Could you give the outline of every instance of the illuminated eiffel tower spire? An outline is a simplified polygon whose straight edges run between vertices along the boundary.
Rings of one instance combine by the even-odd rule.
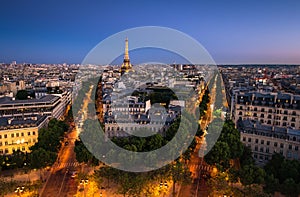
[[[123,63],[121,67],[121,69],[127,71],[132,68],[132,66],[130,62],[128,50],[128,38],[126,38],[125,41],[125,50]]]

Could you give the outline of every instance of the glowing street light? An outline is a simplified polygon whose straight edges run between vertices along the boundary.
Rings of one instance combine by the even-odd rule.
[[[16,188],[15,193],[17,193],[19,197],[21,194],[22,193],[24,192],[24,190],[25,187],[24,186],[20,186]]]

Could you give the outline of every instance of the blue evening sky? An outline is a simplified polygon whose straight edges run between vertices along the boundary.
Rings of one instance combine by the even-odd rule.
[[[183,32],[193,37],[205,47],[217,63],[300,63],[300,0],[252,0],[248,1],[244,0],[236,1],[227,0],[221,1],[175,1],[151,0],[153,1],[131,0],[126,1],[108,0],[104,1],[100,0],[86,1],[80,0],[64,1],[54,0],[50,1],[36,0],[1,0],[0,5],[0,62],[10,62],[14,60],[18,62],[43,63],[80,63],[89,51],[102,40],[111,35],[123,30],[139,26],[163,26],[173,28]]]

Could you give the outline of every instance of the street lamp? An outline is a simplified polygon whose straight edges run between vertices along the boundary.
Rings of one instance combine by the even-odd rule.
[[[84,196],[86,196],[85,187],[88,183],[88,179],[81,179],[80,183],[81,187],[82,185],[83,187]]]
[[[16,188],[15,193],[17,193],[18,196],[22,195],[20,194],[24,192],[24,186],[20,186]]]
[[[160,185],[160,189],[164,195],[165,197],[166,191],[168,187],[167,181],[164,182],[164,184],[161,180]]]

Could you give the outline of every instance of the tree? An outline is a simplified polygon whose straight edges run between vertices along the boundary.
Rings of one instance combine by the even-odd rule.
[[[273,192],[278,191],[288,196],[297,196],[300,194],[300,190],[298,189],[300,185],[300,162],[295,160],[289,160],[285,159],[282,155],[278,154],[274,154],[271,160],[266,164],[265,169],[265,170],[268,175],[267,177],[266,175],[266,184],[264,190],[270,193],[275,193]]]
[[[243,151],[243,153],[239,159],[241,167],[242,166],[246,165],[250,165],[254,164],[255,161],[254,160],[252,156],[252,152],[250,147],[244,146]]]
[[[281,189],[281,193],[287,196],[292,197],[298,197],[300,192],[299,185],[300,184],[298,184],[293,180],[295,179],[289,178],[285,180],[282,185],[280,191]]]
[[[240,179],[242,184],[245,185],[250,185],[254,183],[261,184],[264,182],[265,172],[263,169],[253,165],[247,165],[243,166],[239,173],[240,175]]]
[[[12,155],[11,156],[11,161],[12,165],[13,165],[18,168],[19,168],[23,167],[24,163],[26,160],[26,155],[25,153],[20,151],[19,149],[18,151],[14,151]]]
[[[93,160],[93,156],[94,157],[88,150],[81,140],[76,140],[75,143],[74,151],[76,155],[76,160],[80,163],[87,163]]]
[[[20,100],[24,100],[28,99],[28,94],[26,90],[19,90],[16,95],[16,99]]]
[[[216,176],[209,179],[207,183],[208,185],[210,195],[215,196],[221,196],[226,195],[230,196],[233,195],[233,194],[227,180],[226,173],[217,173],[217,175]]]
[[[175,164],[171,165],[169,165],[170,169],[171,177],[173,181],[173,194],[175,194],[176,188],[176,183],[178,183],[187,184],[191,182],[191,172],[187,169],[189,168],[184,167],[183,164],[178,161]]]
[[[205,161],[210,165],[217,165],[218,168],[222,170],[226,169],[229,167],[230,153],[230,149],[227,143],[219,141],[217,141],[215,145],[204,157]]]
[[[30,155],[30,162],[31,168],[40,169],[45,167],[49,165],[51,165],[55,162],[57,155],[54,153],[46,150],[42,148],[38,148],[38,149],[32,151],[32,153]]]

